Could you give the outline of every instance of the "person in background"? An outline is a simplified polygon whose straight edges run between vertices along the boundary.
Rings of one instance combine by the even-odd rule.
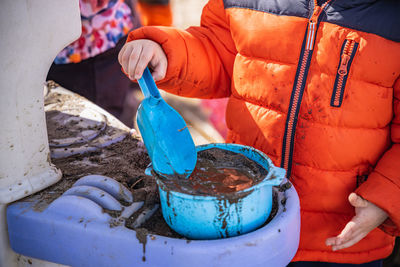
[[[360,266],[377,267],[382,265],[382,260],[392,252],[395,237],[400,235],[400,29],[400,0],[377,1],[373,0],[290,0],[270,1],[210,0],[203,10],[201,26],[181,30],[169,27],[144,27],[130,33],[127,42],[119,54],[119,60],[125,73],[133,80],[140,78],[146,66],[151,67],[153,77],[163,89],[182,96],[204,98],[229,97],[226,116],[228,129],[227,142],[252,146],[266,153],[275,164],[286,169],[288,178],[294,185],[300,197],[301,225],[299,248],[290,266]]]
[[[79,39],[69,45],[60,52],[56,57],[48,73],[47,80],[53,80],[62,86],[87,98],[120,119],[129,126],[132,126],[132,119],[128,118],[133,115],[133,111],[137,105],[133,99],[128,99],[127,98],[129,91],[133,90],[137,85],[132,84],[131,81],[121,74],[121,69],[118,63],[117,58],[118,52],[125,42],[127,33],[131,30],[141,26],[139,18],[135,10],[130,8],[123,0],[80,0],[80,4],[82,27],[82,33]],[[127,101],[131,100],[132,104]]]
[[[69,45],[58,54],[48,73],[47,80],[53,80],[62,86],[87,98],[103,108],[118,118],[128,126],[132,128],[134,118],[139,102],[134,93],[138,89],[138,85],[132,82],[121,72],[121,68],[117,60],[118,53],[125,42],[128,32],[141,26],[141,20],[150,25],[172,25],[172,16],[169,1],[161,0],[141,0],[139,4],[134,0],[80,0],[80,6],[82,25],[82,33],[79,39]],[[138,7],[141,11],[137,12]]]

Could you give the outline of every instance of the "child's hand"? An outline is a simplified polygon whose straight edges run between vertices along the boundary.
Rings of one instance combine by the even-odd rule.
[[[144,39],[140,39],[126,43],[120,51],[118,56],[118,60],[126,74],[128,74],[129,78],[132,80],[141,78],[145,68],[149,65],[153,71],[152,75],[155,81],[161,80],[165,77],[167,68],[167,58],[163,50],[159,44],[153,41]]]
[[[352,219],[345,227],[339,235],[335,237],[328,238],[326,241],[326,246],[332,246],[332,250],[334,251],[352,246],[362,239],[372,230],[377,227],[381,224],[387,219],[388,215],[386,212],[377,206],[354,193],[351,193],[348,198],[351,205],[355,207],[355,211],[356,215]]]

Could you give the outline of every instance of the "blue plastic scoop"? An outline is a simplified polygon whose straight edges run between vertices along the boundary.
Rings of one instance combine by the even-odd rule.
[[[148,68],[146,68],[142,76],[138,81],[144,97],[137,111],[137,123],[145,145],[152,163],[154,172],[166,177],[171,176],[181,176],[187,178],[191,174],[195,167],[197,160],[197,154],[194,142],[191,136],[186,124],[181,115],[165,102],[158,89]]]

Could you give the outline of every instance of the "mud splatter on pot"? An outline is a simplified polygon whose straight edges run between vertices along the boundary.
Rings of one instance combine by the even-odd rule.
[[[191,239],[214,239],[235,236],[249,232],[256,229],[265,223],[271,211],[272,205],[272,187],[280,184],[284,178],[285,174],[285,170],[274,166],[271,160],[263,153],[251,147],[235,144],[209,144],[196,147],[197,152],[213,148],[217,148],[230,151],[241,154],[254,161],[266,169],[268,172],[267,176],[259,183],[249,188],[232,193],[223,194],[216,196],[211,196],[193,195],[171,190],[167,188],[161,179],[156,179],[159,186],[159,190],[163,216],[168,225],[179,234]],[[145,171],[149,174],[152,170]]]

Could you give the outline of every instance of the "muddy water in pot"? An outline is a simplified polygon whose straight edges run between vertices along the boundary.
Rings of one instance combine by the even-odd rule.
[[[232,193],[246,189],[258,183],[264,179],[268,173],[265,169],[255,162],[242,155],[226,150],[215,148],[210,149],[198,152],[198,160],[194,171],[188,179],[171,178],[162,180],[166,187],[171,190],[193,195],[213,196],[217,196],[221,194]]]

